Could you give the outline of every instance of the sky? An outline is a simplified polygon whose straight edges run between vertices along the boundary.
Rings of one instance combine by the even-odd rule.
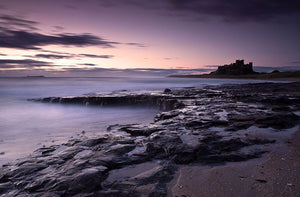
[[[88,76],[92,77],[115,76],[141,76],[154,75],[165,76],[173,74],[193,74],[206,73],[216,69],[218,65],[228,64],[238,59],[254,63],[254,70],[267,72],[277,69],[283,71],[300,70],[300,0],[212,0],[208,1],[198,0],[57,0],[0,0],[0,77],[36,75],[55,76]]]

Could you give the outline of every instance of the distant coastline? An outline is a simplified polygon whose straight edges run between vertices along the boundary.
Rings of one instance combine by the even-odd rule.
[[[212,72],[208,74],[192,75],[171,75],[168,77],[187,78],[211,78],[232,79],[241,79],[272,80],[285,80],[300,81],[300,71],[296,71],[282,72],[275,70],[269,73],[261,73],[253,71],[252,65],[252,61],[248,64],[244,64],[244,60],[236,60],[236,62],[228,65],[219,66],[217,70]]]
[[[295,71],[294,72],[290,72],[270,73],[263,73],[248,75],[216,75],[210,74],[190,75],[171,75],[167,77],[180,78],[208,78],[227,79],[244,79],[263,80],[285,80],[300,81],[300,71]]]
[[[46,76],[40,75],[29,75],[25,77],[29,78],[44,78]]]

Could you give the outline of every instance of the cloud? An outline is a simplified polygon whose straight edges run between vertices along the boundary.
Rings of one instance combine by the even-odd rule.
[[[30,59],[0,59],[0,68],[26,68],[39,67],[50,66],[53,64],[50,62],[38,61]]]
[[[189,0],[185,1],[181,0],[170,0],[170,2],[175,11],[185,11],[197,14],[198,15],[206,17],[213,16],[219,17],[228,22],[254,21],[266,21],[278,16],[287,15],[294,13],[299,13],[300,2],[297,0],[288,0],[284,1],[280,0],[274,0],[270,1],[266,0],[228,0],[224,1],[220,0],[202,1],[196,0]]]
[[[209,68],[218,68],[219,66],[223,66],[221,65],[204,65],[204,67]]]
[[[141,47],[141,48],[148,47],[146,45],[139,43],[123,43],[126,45],[132,46]]]
[[[0,59],[0,64],[30,64],[41,63],[46,63],[42,61],[38,61],[29,59],[24,59],[20,60],[18,59]]]
[[[0,68],[9,68],[9,70],[5,70],[6,75],[8,72],[17,76],[22,73],[18,73],[19,69],[23,69],[32,72],[39,71],[39,74],[50,76],[58,73],[61,76],[136,76],[134,77],[141,76],[165,76],[183,74],[197,74],[210,71],[213,69],[206,69],[208,68],[200,69],[167,69],[145,68],[119,69],[113,68],[106,68],[98,67],[98,65],[90,63],[86,63],[74,65],[73,66],[69,65],[57,65],[50,62],[38,61],[30,59],[17,60],[15,59],[5,59],[7,60],[2,59],[0,62]],[[78,67],[80,66],[89,66],[87,67]],[[32,73],[33,75],[36,73]]]
[[[65,28],[61,26],[51,26],[55,29],[52,30],[52,32],[62,32]]]
[[[177,57],[166,57],[162,59],[166,60],[176,60],[180,58]]]
[[[107,59],[115,57],[112,55],[104,55],[86,54],[79,54],[67,53],[51,51],[47,50],[43,50],[43,52],[50,52],[52,53],[42,54],[37,54],[33,56],[23,56],[26,57],[37,58],[54,59],[68,59],[84,57],[89,58],[102,58]]]
[[[37,30],[36,24],[37,26],[39,23],[35,21],[29,20],[15,16],[9,15],[0,15],[0,28],[3,27],[4,27],[7,29],[22,29],[33,30]]]
[[[81,54],[63,53],[57,52],[57,53],[52,51],[52,53],[50,54],[37,54],[33,56],[25,56],[28,57],[40,58],[51,59],[68,59],[81,57],[92,58],[102,58],[107,59],[115,57],[112,55],[104,55],[86,54]]]
[[[163,77],[171,75],[190,74],[197,74],[207,72],[212,70],[210,69],[165,69],[143,68],[122,69],[108,68],[101,68],[99,67],[91,68],[67,67],[60,70],[61,75],[78,76],[103,76],[101,77],[108,76],[121,76],[140,77],[151,76],[160,77],[158,76]]]
[[[101,55],[87,54],[80,54],[77,56],[81,57],[96,58],[105,58],[106,59],[115,57],[112,55]]]
[[[60,45],[81,47],[88,46],[100,46],[104,48],[112,48],[116,45],[125,45],[141,47],[146,47],[144,44],[132,42],[124,43],[114,41],[110,41],[102,38],[98,36],[86,33],[82,34],[67,33],[51,34],[46,34],[38,32],[38,28],[36,26],[40,23],[11,15],[0,15],[0,47],[8,48],[25,49],[32,49],[34,50],[41,49],[41,46],[54,45]],[[53,26],[55,29],[55,31],[62,31],[64,28],[60,26]],[[99,56],[94,58],[111,58],[112,56],[105,55],[103,56]]]
[[[47,54],[37,54],[33,57],[39,58],[54,59],[68,59],[73,57],[71,56],[61,55]]]
[[[96,64],[89,63],[85,63],[83,64],[77,64],[77,65],[90,66],[96,66]]]
[[[184,74],[197,74],[211,71],[213,70],[208,68],[194,69],[164,69],[146,68],[135,68],[131,69],[127,69],[123,70],[129,75],[131,74],[136,75],[161,76],[177,75]]]
[[[62,52],[51,50],[47,50],[43,49],[38,51],[42,52],[49,53],[53,54],[51,53],[55,54],[68,55],[73,54],[71,53],[66,52]]]
[[[175,68],[177,69],[184,69],[189,67],[178,66],[178,67]]]
[[[8,30],[0,32],[0,47],[10,48],[29,49],[40,49],[40,46],[53,45],[78,46],[76,47],[89,46],[94,46],[96,45],[104,47],[113,47],[114,44],[120,44],[117,42],[108,41],[96,36],[88,34],[67,34],[47,35],[39,33],[20,30]]]
[[[300,0],[271,0],[273,1],[265,0],[212,0],[208,1],[204,0],[164,0],[166,1],[156,0],[151,1],[145,0],[114,0],[110,1],[110,5],[118,6],[119,5],[125,6],[129,5],[146,9],[156,10],[159,11],[165,15],[187,17],[185,16],[189,16],[202,21],[213,18],[218,18],[223,21],[230,22],[246,22],[250,21],[255,22],[262,22],[269,21],[275,18],[283,16],[287,16],[293,14],[300,14]]]

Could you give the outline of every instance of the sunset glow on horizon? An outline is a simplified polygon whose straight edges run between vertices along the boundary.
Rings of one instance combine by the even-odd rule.
[[[16,0],[2,0],[0,4],[0,76],[4,77],[34,75],[57,76],[127,76],[143,74],[166,76],[170,74],[187,73],[203,73],[212,71],[219,65],[227,64],[239,59],[254,62],[254,68],[265,70],[277,68],[281,70],[300,70],[300,65],[300,16],[300,3],[294,0],[282,1],[222,1],[218,0],[208,1],[173,1],[169,0],[157,1],[131,0],[93,0],[81,1],[77,0],[63,1],[56,0],[48,1],[28,0],[24,1]]]

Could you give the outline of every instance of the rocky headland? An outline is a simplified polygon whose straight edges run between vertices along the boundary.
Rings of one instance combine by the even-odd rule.
[[[271,72],[267,73],[261,72],[257,72],[253,70],[253,64],[254,63],[250,62],[247,64],[244,63],[244,60],[236,60],[236,63],[226,64],[222,66],[218,66],[217,70],[213,71],[208,74],[203,74],[181,75],[172,75],[168,77],[187,78],[222,78],[229,79],[227,78],[234,79],[247,79],[268,80],[284,80],[289,81],[287,80],[296,81],[300,81],[300,71],[291,71],[281,72],[278,70],[274,70]]]
[[[97,94],[80,97],[52,97],[36,99],[30,99],[30,101],[42,102],[57,104],[73,104],[103,106],[114,105],[136,105],[161,108],[161,112],[154,117],[153,123],[145,124],[112,125],[107,128],[107,132],[95,138],[84,138],[72,139],[64,144],[41,148],[37,150],[29,156],[11,163],[2,165],[0,177],[0,195],[5,196],[166,196],[174,194],[186,195],[181,191],[171,189],[169,184],[178,178],[175,174],[188,167],[227,166],[233,163],[245,163],[269,154],[282,141],[280,137],[299,125],[300,97],[300,82],[294,83],[271,83],[215,86],[209,86],[202,88],[167,89],[163,92],[151,93],[134,93],[125,91],[106,95]],[[257,179],[256,182],[264,184],[266,179]]]

